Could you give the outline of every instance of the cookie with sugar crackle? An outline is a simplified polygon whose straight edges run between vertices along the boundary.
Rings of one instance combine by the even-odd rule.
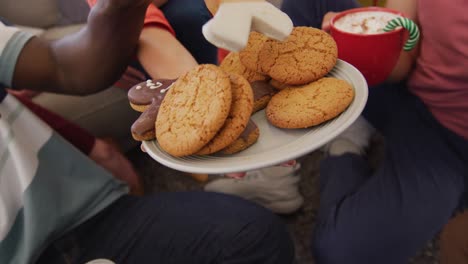
[[[140,141],[152,140],[155,139],[155,122],[158,114],[159,108],[168,90],[176,80],[174,79],[160,79],[156,80],[148,80],[133,86],[128,92],[128,98],[131,106],[135,111],[143,112],[136,121],[132,124],[131,129],[132,136],[135,140]]]
[[[267,120],[273,125],[280,128],[287,128],[291,129],[298,128],[305,128],[317,125],[334,118],[344,111],[351,103],[354,97],[354,89],[351,84],[346,81],[330,77],[325,77],[313,82],[301,86],[285,88],[276,94],[270,101],[266,109]]]
[[[267,73],[262,73],[259,61],[259,57],[260,53],[264,46],[264,45],[269,39],[268,37],[258,32],[252,31],[249,36],[248,42],[245,48],[239,52],[239,58],[242,64],[248,69],[255,72],[259,72],[263,74],[267,75]]]
[[[225,154],[234,154],[244,150],[256,143],[260,135],[260,131],[257,125],[250,119],[246,127],[239,137],[232,143],[228,146],[222,150],[221,149],[220,153]]]
[[[268,39],[265,41],[253,41],[252,46],[248,46],[240,52],[240,56],[241,62],[248,68],[260,72],[269,76],[279,82],[292,85],[302,85],[319,79],[325,76],[336,64],[338,52],[336,44],[334,40],[329,34],[322,30],[310,27],[295,27],[290,35],[286,40],[281,42],[273,39]],[[255,46],[256,45],[261,45],[261,47]]]
[[[196,153],[198,155],[208,155],[219,151],[229,145],[240,136],[240,135],[244,130],[250,118],[253,107],[253,92],[247,80],[242,76],[238,74],[229,74],[231,84],[232,98],[232,102],[229,114],[223,126],[211,141],[206,144],[203,148]]]
[[[248,82],[261,81],[265,81],[271,78],[268,76],[246,68],[241,62],[240,60],[239,53],[237,52],[230,52],[223,60],[220,65],[220,68],[229,73],[235,73],[240,75],[244,77]]]
[[[229,114],[232,100],[232,95],[230,79],[226,73],[217,66],[208,64],[204,64],[196,67],[181,76],[171,87],[165,97],[161,105],[156,122],[156,138],[161,148],[171,155],[179,157],[191,155],[197,152],[214,137],[219,130],[224,124]]]
[[[248,69],[242,64],[239,57],[239,53],[231,52],[223,61],[220,66],[220,68],[229,73],[236,73],[242,75],[250,84],[253,91],[254,97],[254,108],[252,113],[254,113],[265,108],[268,102],[271,98],[276,92],[276,89],[269,84],[270,77]]]

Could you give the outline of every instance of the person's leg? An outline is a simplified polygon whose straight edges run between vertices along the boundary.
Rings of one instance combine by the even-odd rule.
[[[271,263],[286,264],[294,262],[294,246],[283,222],[273,214],[262,208],[239,198],[220,194],[197,192],[178,193],[173,192],[137,198],[129,196],[123,197],[106,210],[49,247],[39,260],[37,264],[56,264],[63,263],[63,255],[70,261],[65,263],[85,263],[93,259],[106,258],[120,264],[131,263],[189,263],[193,264],[224,263]]]
[[[283,0],[282,4],[281,9],[290,16],[295,26],[309,26],[317,28],[321,28],[322,20],[324,15],[328,12],[332,11],[337,12],[346,10],[352,8],[359,7],[360,5],[357,1],[353,0],[336,0],[332,1],[328,0]]]
[[[395,87],[372,88],[365,114],[369,121],[382,132],[386,140],[386,150],[384,159],[376,171],[372,172],[364,158],[356,154],[347,154],[339,156],[331,156],[323,161],[321,169],[321,197],[318,222],[314,232],[313,251],[318,263],[404,263],[442,228],[459,204],[465,188],[466,160],[468,156],[468,142],[442,127],[430,114],[422,103],[403,89]]]
[[[457,215],[447,223],[441,233],[440,240],[440,258],[441,264],[463,264],[468,263],[468,211],[466,211],[458,215]]]
[[[217,64],[218,54],[217,56],[218,49],[204,38],[202,31],[202,27],[211,17],[211,15],[205,4],[204,0],[171,0],[161,7],[161,8],[170,24],[176,32],[176,37],[188,51],[189,51],[199,64],[203,64],[207,63],[212,64]]]

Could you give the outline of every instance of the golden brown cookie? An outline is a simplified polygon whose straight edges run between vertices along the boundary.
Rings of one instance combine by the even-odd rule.
[[[251,120],[250,119],[245,129],[237,139],[231,144],[224,149],[220,151],[220,153],[227,154],[234,154],[246,149],[255,143],[258,139],[260,135],[260,133],[259,129],[255,123]]]
[[[240,58],[243,65],[252,70],[268,75],[272,78],[281,83],[296,85],[306,84],[324,77],[335,65],[337,60],[337,47],[335,42],[329,34],[322,30],[310,27],[295,27],[289,37],[284,41],[279,41],[271,39],[263,40],[256,36],[254,38],[245,49],[240,52]]]
[[[235,52],[230,52],[224,59],[220,64],[220,68],[229,73],[234,73],[238,74],[242,76],[250,83],[256,81],[264,81],[268,79],[269,79],[269,77],[265,75],[251,70],[246,68],[241,62],[239,57],[239,53]]]
[[[274,125],[281,128],[305,128],[320,124],[337,116],[347,108],[354,98],[354,88],[346,81],[334,78],[326,77],[309,84],[292,88],[287,88],[277,93],[270,101],[266,109],[266,115],[269,122]]]
[[[212,139],[223,125],[230,111],[232,96],[230,80],[227,74],[217,66],[213,65],[205,64],[196,67],[180,77],[172,86],[169,90],[161,105],[156,122],[156,137],[161,148],[173,156],[179,157],[193,154],[197,152]]]
[[[259,62],[259,56],[266,42],[271,40],[263,34],[253,31],[252,31],[249,36],[248,42],[245,48],[239,52],[239,57],[241,62],[244,66],[252,71],[257,72],[261,72],[261,66]]]
[[[214,153],[224,148],[229,145],[240,136],[240,135],[244,130],[251,116],[253,105],[253,93],[249,83],[245,78],[238,74],[229,74],[231,84],[232,96],[232,103],[229,114],[222,128],[218,132],[214,138],[199,151],[195,154],[201,155],[205,155]]]

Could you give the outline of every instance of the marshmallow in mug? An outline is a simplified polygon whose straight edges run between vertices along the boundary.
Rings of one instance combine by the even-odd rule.
[[[384,33],[384,29],[388,22],[395,18],[400,17],[399,15],[387,12],[375,11],[364,11],[362,12],[351,13],[346,15],[334,22],[334,26],[340,30],[351,33],[360,34],[375,34]]]

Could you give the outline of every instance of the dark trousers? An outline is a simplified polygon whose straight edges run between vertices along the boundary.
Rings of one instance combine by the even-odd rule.
[[[326,158],[321,165],[321,198],[318,223],[314,232],[313,251],[318,263],[336,263],[359,264],[366,263],[393,264],[404,263],[439,232],[459,206],[464,205],[465,189],[465,182],[468,175],[468,141],[445,128],[434,118],[423,103],[403,86],[387,85],[380,87],[370,88],[370,97],[363,115],[385,136],[385,154],[383,160],[373,172],[364,157],[351,154]]]
[[[48,248],[37,263],[42,264],[83,264],[93,259],[106,258],[118,264],[173,263],[189,264],[232,263],[265,263],[286,264],[294,262],[294,245],[283,222],[275,215],[261,207],[237,197],[207,192],[174,192],[142,197],[125,196],[93,218],[67,234]]]

